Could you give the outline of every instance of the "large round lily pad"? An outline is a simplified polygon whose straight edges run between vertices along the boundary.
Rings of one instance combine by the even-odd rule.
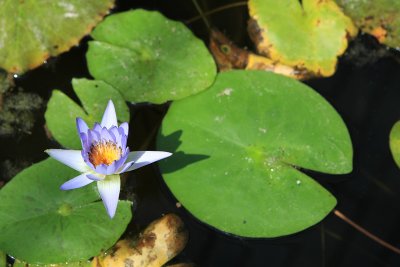
[[[302,83],[276,74],[259,71],[232,71],[219,74],[214,85],[203,93],[173,103],[164,119],[158,141],[158,149],[176,152],[169,158],[160,163],[164,180],[173,193],[186,209],[202,221],[223,231],[246,237],[273,237],[291,234],[307,228],[323,219],[336,204],[335,198],[319,184],[301,171],[302,168],[325,173],[336,174],[349,173],[352,169],[352,147],[347,128],[338,114],[320,95]]]
[[[60,1],[42,0],[25,0],[21,1],[9,0],[2,0],[0,3],[0,67],[5,69],[9,72],[16,73],[20,73],[40,65],[50,56],[55,56],[69,49],[74,45],[78,44],[79,40],[85,35],[89,33],[93,27],[97,24],[114,4],[114,0],[64,0]]]
[[[359,0],[336,0],[339,5],[343,8],[345,13],[349,15],[355,22],[356,26],[360,27],[362,31],[369,33],[376,37],[378,41],[394,48],[400,48],[400,1],[396,0],[363,1]]]
[[[259,52],[268,56],[274,61],[301,69],[305,69],[314,74],[320,76],[329,76],[334,73],[338,56],[342,54],[347,47],[348,38],[356,35],[357,31],[350,18],[346,17],[333,0],[322,1],[318,0],[305,0],[301,1],[295,0],[249,0],[249,12],[251,17],[251,21],[249,25],[250,34],[255,42]]]
[[[78,96],[82,104],[83,108],[81,107],[62,92],[57,90],[54,91],[47,105],[47,109],[45,114],[46,124],[53,137],[63,146],[69,148],[77,149],[81,148],[80,139],[76,127],[76,118],[80,117],[85,120],[89,127],[93,126],[95,122],[100,122],[108,102],[111,98],[115,106],[118,119],[121,122],[129,122],[129,109],[120,93],[111,86],[102,81],[82,79],[74,79],[72,82],[74,90]]]
[[[126,201],[120,201],[116,215],[113,219],[109,218],[102,203],[99,199],[95,184],[69,191],[63,191],[59,189],[61,184],[79,173],[51,159],[47,159],[24,170],[15,177],[4,187],[0,191],[0,249],[9,254],[21,260],[31,263],[53,263],[70,262],[89,259],[112,246],[124,231],[131,218],[131,203]]]
[[[212,57],[201,40],[195,37],[183,23],[170,20],[157,12],[141,10],[135,10],[110,16],[97,26],[92,35],[95,41],[90,42],[87,57],[89,71],[96,79],[105,81],[121,92],[126,100],[134,102],[146,102],[161,103],[171,100],[180,99],[203,90],[210,86],[214,80],[216,73],[216,67]]]

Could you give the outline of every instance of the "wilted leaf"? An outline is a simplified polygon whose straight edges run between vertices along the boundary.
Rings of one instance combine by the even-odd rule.
[[[359,0],[336,0],[337,3],[343,8],[345,13],[349,15],[353,19],[355,23],[361,30],[370,34],[376,37],[378,41],[392,47],[396,48],[400,48],[400,1],[396,0],[363,1]]]
[[[93,260],[93,266],[99,267],[120,266],[130,266],[129,262],[136,267],[161,267],[183,250],[186,245],[188,238],[188,234],[184,227],[183,221],[177,216],[173,214],[168,214],[154,221],[140,234],[138,240],[122,239],[111,249],[102,256],[95,257]]]

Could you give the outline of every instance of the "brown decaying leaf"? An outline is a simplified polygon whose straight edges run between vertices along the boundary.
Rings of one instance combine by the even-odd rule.
[[[291,67],[275,62],[267,57],[258,55],[244,49],[238,47],[222,33],[214,29],[211,31],[209,47],[220,71],[225,71],[233,69],[263,70],[280,74],[300,80],[303,80],[311,77],[311,74],[304,70]]]
[[[102,256],[95,257],[92,262],[92,267],[160,267],[180,253],[186,245],[188,238],[188,234],[181,219],[177,215],[171,214],[167,214],[161,218],[152,222],[139,236],[137,240],[124,239],[119,241],[114,247],[109,250]]]

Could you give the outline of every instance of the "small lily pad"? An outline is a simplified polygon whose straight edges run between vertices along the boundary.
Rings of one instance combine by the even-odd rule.
[[[120,93],[111,86],[102,81],[82,79],[74,79],[72,82],[74,90],[78,96],[82,104],[83,108],[76,103],[62,92],[57,90],[54,91],[48,103],[45,117],[47,126],[53,137],[64,147],[76,149],[81,148],[80,140],[76,128],[76,118],[81,117],[91,126],[96,122],[100,122],[105,108],[109,100],[112,99],[115,106],[118,118],[123,122],[129,122],[129,109]]]
[[[397,122],[396,122],[391,130],[389,140],[390,149],[393,157],[398,167],[400,167],[400,121],[399,121]]]
[[[180,101],[173,102],[163,122],[161,131],[157,141],[158,149],[175,152],[171,157],[159,163],[165,182],[182,205],[200,220],[223,231],[244,237],[275,237],[295,233],[313,225],[323,219],[335,206],[336,200],[327,190],[300,170],[304,169],[333,174],[343,174],[352,171],[352,144],[346,127],[339,115],[322,97],[313,90],[300,82],[276,74],[260,71],[230,71],[219,74],[213,86],[205,92]]]
[[[357,0],[336,0],[337,3],[343,8],[345,13],[349,15],[354,21],[356,25],[363,31],[375,36],[379,42],[395,48],[400,48],[400,1],[396,0],[363,1]]]
[[[350,18],[346,17],[334,1],[305,0],[301,1],[295,0],[284,0],[280,1],[270,0],[249,0],[249,11],[251,18],[249,26],[249,30],[253,40],[255,41],[259,53],[266,55],[276,62],[295,67],[301,70],[305,69],[318,76],[329,76],[333,74],[335,70],[337,61],[337,57],[343,53],[347,47],[348,42],[348,38],[357,35],[357,30]]]
[[[203,42],[194,36],[190,30],[182,23],[170,20],[157,12],[147,11],[139,9],[109,16],[97,26],[92,35],[95,40],[90,42],[87,57],[89,71],[96,79],[105,81],[120,91],[126,100],[134,102],[146,102],[161,103],[171,100],[180,99],[199,92],[210,86],[214,80],[216,73],[216,67],[212,57]]]
[[[96,190],[95,183],[79,189],[68,191],[59,190],[60,185],[79,173],[51,159],[47,159],[26,169],[13,178],[9,183],[0,190],[0,249],[18,259],[31,263],[57,263],[87,260],[112,246],[118,239],[124,231],[131,219],[131,203],[127,201],[120,201],[116,215],[113,219],[109,218]]]
[[[85,35],[89,33],[93,27],[97,24],[114,4],[114,0],[88,0],[84,1],[76,0],[69,0],[49,2],[48,0],[27,0],[23,1],[3,0],[0,4],[0,67],[5,69],[9,72],[16,73],[21,73],[40,65],[50,56],[55,56],[69,49],[73,46],[78,44],[79,40]]]

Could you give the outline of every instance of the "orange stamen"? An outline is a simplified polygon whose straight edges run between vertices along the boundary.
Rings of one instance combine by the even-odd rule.
[[[95,167],[101,164],[109,165],[120,158],[122,154],[122,152],[121,148],[117,146],[114,142],[108,141],[103,141],[93,144],[92,143],[89,154],[89,160],[94,166]]]

